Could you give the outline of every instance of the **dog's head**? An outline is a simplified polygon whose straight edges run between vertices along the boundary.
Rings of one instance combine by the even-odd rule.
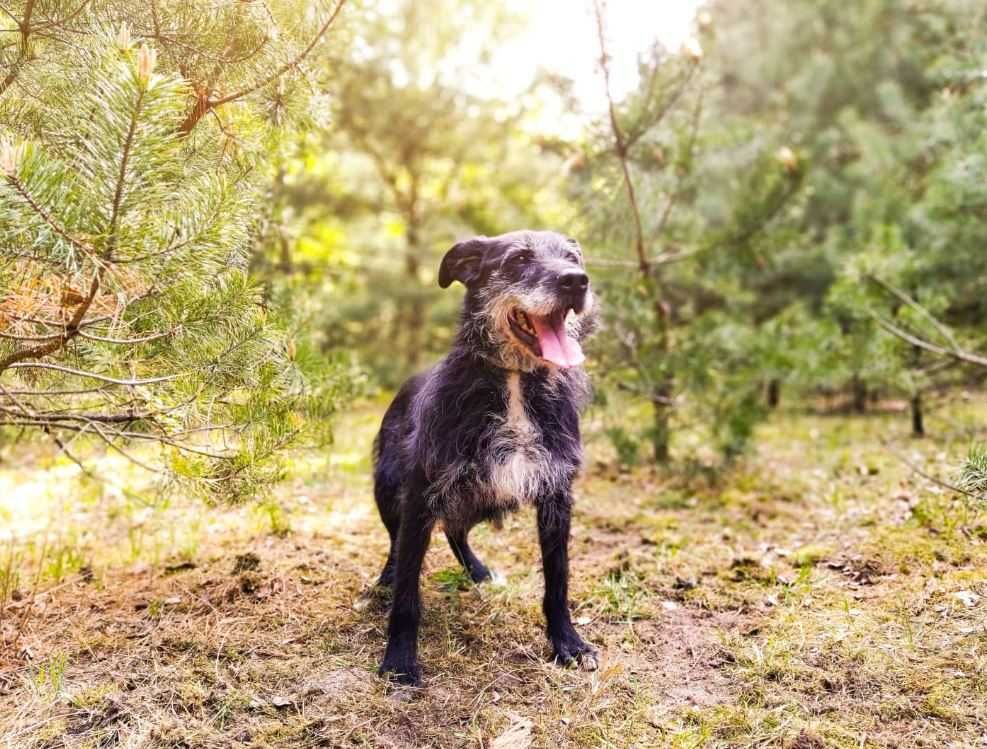
[[[542,367],[571,367],[580,365],[584,359],[580,343],[595,328],[594,301],[580,246],[575,240],[551,231],[517,231],[495,237],[478,237],[458,243],[446,253],[439,271],[439,285],[444,289],[456,280],[467,286],[463,330],[469,344],[480,348],[483,355],[508,368],[529,371]]]

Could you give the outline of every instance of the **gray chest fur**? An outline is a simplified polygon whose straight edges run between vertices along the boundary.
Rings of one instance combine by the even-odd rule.
[[[495,427],[489,459],[489,476],[486,487],[487,501],[499,507],[533,502],[541,495],[554,489],[558,483],[566,480],[569,466],[559,465],[544,446],[541,430],[531,419],[525,405],[520,374],[513,371],[507,375],[505,396],[506,410]]]

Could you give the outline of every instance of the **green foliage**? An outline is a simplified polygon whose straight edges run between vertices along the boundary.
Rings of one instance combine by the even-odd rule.
[[[73,47],[59,56],[41,55],[0,103],[9,115],[0,145],[0,286],[6,290],[0,305],[0,406],[5,442],[25,427],[51,437],[64,452],[86,454],[94,444],[120,454],[165,479],[213,497],[249,497],[282,475],[277,454],[306,430],[306,415],[324,420],[346,386],[344,369],[294,361],[298,352],[247,273],[267,155],[260,145],[265,115],[258,106],[235,112],[240,136],[234,140],[225,126],[190,124],[190,104],[202,95],[195,78],[196,53],[179,59],[166,39],[159,59],[155,47],[134,44],[127,26],[99,26],[100,12],[79,13],[87,28]],[[225,71],[230,86],[269,70],[267,53]],[[162,5],[154,23],[163,28],[189,23],[187,6]],[[19,91],[40,70],[53,82],[26,101]],[[203,55],[219,37],[194,39]],[[239,15],[232,5],[219,16]]]
[[[967,457],[961,468],[961,473],[958,486],[965,491],[982,499],[987,498],[987,447],[980,445],[976,445],[971,448]]]
[[[907,398],[920,418],[923,395],[977,378],[987,305],[983,210],[987,203],[987,91],[982,74],[987,53],[979,33],[987,11],[964,0],[935,2],[711,2],[695,25],[697,44],[674,54],[657,45],[639,60],[637,88],[622,99],[600,89],[607,110],[574,139],[537,132],[529,115],[550,96],[573,105],[565,81],[542,81],[514,102],[484,95],[499,48],[524,21],[499,2],[358,4],[317,6],[305,0],[256,3],[165,0],[149,9],[119,0],[85,4],[23,0],[4,9],[0,89],[0,409],[8,442],[25,426],[76,456],[97,447],[118,452],[209,496],[248,496],[283,476],[279,454],[298,438],[326,439],[337,404],[376,384],[391,386],[447,348],[460,298],[433,283],[437,260],[459,236],[530,226],[558,227],[582,239],[605,316],[605,332],[591,345],[601,389],[629,394],[652,411],[648,428],[612,423],[607,434],[623,465],[640,460],[645,439],[656,461],[693,449],[673,439],[683,426],[698,426],[722,462],[742,455],[769,409],[765,393],[846,395],[861,410],[877,395]],[[606,67],[619,49],[586,50]]]
[[[982,164],[984,124],[983,45],[973,30],[984,16],[960,1],[918,6],[883,0],[855,4],[749,1],[711,4],[698,31],[705,53],[656,51],[641,63],[641,84],[589,133],[571,195],[579,206],[598,261],[611,333],[602,350],[609,386],[636,392],[655,406],[655,456],[663,460],[677,422],[700,419],[725,458],[741,453],[765,411],[760,395],[769,382],[802,393],[850,391],[857,407],[865,408],[871,393],[902,393],[920,410],[922,393],[964,381],[955,353],[983,347],[985,255],[980,221],[970,219],[984,203]]]
[[[256,267],[276,286],[293,287],[308,300],[320,348],[350,352],[384,384],[395,386],[414,369],[424,366],[448,346],[460,301],[454,292],[440,292],[434,274],[443,253],[461,236],[494,234],[524,226],[551,225],[551,206],[560,202],[550,189],[561,158],[546,152],[525,129],[525,102],[504,102],[467,91],[467,80],[490,74],[489,57],[515,27],[515,19],[497,3],[441,1],[427,4],[428,24],[423,21],[426,6],[412,1],[367,8],[350,18],[355,48],[333,62],[324,86],[332,128],[286,147],[276,202],[286,208],[272,227],[271,241]]]
[[[606,435],[616,451],[619,465],[629,468],[638,464],[640,457],[640,441],[622,425],[618,425],[606,429]]]

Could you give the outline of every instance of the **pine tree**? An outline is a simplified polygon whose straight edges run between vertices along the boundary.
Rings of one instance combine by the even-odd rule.
[[[70,17],[46,5],[44,22],[37,5],[27,0],[20,15],[22,47],[10,66],[0,104],[4,116],[0,152],[0,420],[4,442],[26,432],[48,436],[74,459],[94,445],[121,454],[158,475],[214,496],[241,497],[256,490],[280,474],[276,454],[303,429],[302,413],[326,415],[339,382],[306,383],[293,344],[284,338],[245,272],[259,212],[257,197],[268,176],[266,148],[286,121],[270,103],[286,106],[284,77],[325,33],[335,14],[322,21],[310,46],[274,45],[256,13],[231,2],[211,18],[193,4],[151,3],[150,14],[127,3],[87,5]],[[71,48],[60,44],[60,35],[75,32]]]
[[[725,119],[714,76],[698,43],[672,54],[658,46],[640,63],[641,83],[624,102],[615,99],[610,84],[604,5],[597,2],[596,13],[608,115],[592,135],[575,176],[576,200],[582,204],[590,233],[603,256],[595,261],[603,288],[609,327],[608,373],[611,383],[648,401],[654,418],[648,435],[656,462],[669,460],[675,417],[686,400],[704,423],[723,455],[729,458],[743,449],[762,410],[761,397],[765,360],[775,347],[755,314],[756,303],[744,283],[783,235],[785,214],[797,194],[802,171],[797,155],[774,141],[766,127],[759,134],[750,119]]]

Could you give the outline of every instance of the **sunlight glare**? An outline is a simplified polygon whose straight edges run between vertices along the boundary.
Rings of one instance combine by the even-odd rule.
[[[599,50],[592,4],[587,0],[539,0],[533,4],[512,0],[512,6],[528,18],[527,28],[508,45],[495,63],[497,78],[489,83],[494,87],[492,93],[499,98],[510,99],[522,91],[539,68],[562,75],[573,80],[573,93],[583,111],[581,115],[591,117],[602,113],[605,107],[601,78],[598,69]],[[649,49],[656,39],[670,50],[677,50],[692,39],[695,15],[703,0],[608,0],[606,12],[608,43],[610,50],[613,88],[616,96],[621,97],[630,92],[638,82],[638,58]]]

